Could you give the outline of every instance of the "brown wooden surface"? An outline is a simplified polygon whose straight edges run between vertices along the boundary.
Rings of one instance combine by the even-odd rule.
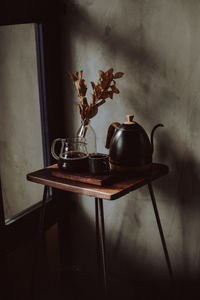
[[[161,164],[153,164],[151,172],[146,176],[133,176],[118,178],[118,181],[112,184],[110,184],[104,187],[100,186],[97,186],[86,183],[79,182],[62,178],[55,177],[51,174],[52,170],[52,166],[31,173],[27,175],[27,180],[37,183],[53,187],[59,189],[80,194],[82,194],[95,197],[100,198],[107,200],[114,200],[148,183],[149,182],[161,177],[168,173],[168,166]]]
[[[91,184],[93,185],[104,186],[110,183],[115,181],[116,177],[117,176],[109,175],[92,175],[89,171],[87,172],[71,172],[60,169],[59,169],[57,164],[50,166],[51,172],[52,175],[56,177],[61,178],[72,180],[85,183]]]

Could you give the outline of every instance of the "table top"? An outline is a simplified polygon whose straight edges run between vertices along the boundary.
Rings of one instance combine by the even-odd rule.
[[[52,168],[55,166],[50,166],[46,168],[27,174],[27,180],[40,184],[63,190],[76,193],[103,199],[108,200],[113,200],[117,199],[122,196],[127,194],[132,191],[135,190],[144,185],[167,174],[169,172],[167,165],[154,163],[151,170],[148,174],[144,175],[136,175],[126,176],[124,175],[116,178],[115,182],[109,184],[105,186],[99,186],[91,184],[79,182],[62,178],[56,177],[52,175]]]

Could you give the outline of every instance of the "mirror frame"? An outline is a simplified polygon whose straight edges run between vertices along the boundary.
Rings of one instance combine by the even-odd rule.
[[[44,60],[43,34],[42,23],[29,23],[34,25],[35,43],[36,60],[37,68],[37,80],[39,95],[39,105],[40,117],[39,115],[40,122],[40,126],[42,141],[42,159],[44,168],[50,164],[50,152],[48,126],[47,106],[46,91],[45,69]],[[1,192],[0,199],[1,203],[0,204],[0,215],[1,221],[0,221],[3,225],[7,225],[11,222],[18,218],[26,212],[36,205],[31,205],[26,208],[22,210],[18,213],[13,215],[11,218],[7,219],[5,217],[4,209],[3,196]],[[0,180],[0,192],[2,190],[1,185],[1,177]],[[52,196],[52,189],[50,194]],[[28,22],[24,24],[29,24]]]
[[[13,3],[7,0],[3,0],[0,13],[0,26],[5,25],[12,25],[30,23],[35,23],[37,60],[40,106],[41,127],[42,135],[44,167],[51,164],[52,160],[50,154],[50,143],[58,134],[62,134],[63,120],[59,109],[55,104],[56,98],[61,98],[60,94],[59,66],[55,59],[55,55],[59,51],[58,46],[55,42],[58,38],[57,32],[58,28],[58,17],[65,12],[65,5],[52,0],[35,0],[25,1],[27,0],[12,1]],[[1,187],[0,181],[0,238],[3,238],[5,242],[1,243],[2,247],[7,249],[20,240],[30,235],[32,231],[34,232],[38,230],[38,223],[39,215],[42,199],[38,199],[38,203],[24,210],[12,218],[7,223],[5,220]],[[55,199],[59,192],[52,189],[49,194],[49,200],[47,203],[47,215],[48,209],[52,212],[49,213],[50,216],[47,221],[47,226],[53,225],[62,213],[62,204],[58,209],[55,205]],[[56,127],[52,122],[52,118],[56,119]],[[7,232],[8,236],[5,238],[5,232]],[[5,231],[5,227],[10,230]]]

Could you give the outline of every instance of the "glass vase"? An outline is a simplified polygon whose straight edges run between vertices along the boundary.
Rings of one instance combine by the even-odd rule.
[[[81,124],[81,125],[77,133],[77,137],[84,137],[86,141],[87,145],[87,150],[89,154],[91,153],[95,153],[97,152],[96,141],[96,135],[95,131],[91,125],[91,124],[90,120],[86,122],[82,121]]]

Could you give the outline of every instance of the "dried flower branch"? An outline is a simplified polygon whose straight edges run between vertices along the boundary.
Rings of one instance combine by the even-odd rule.
[[[107,98],[113,99],[113,94],[119,94],[120,90],[116,87],[116,83],[115,79],[121,78],[125,74],[122,72],[118,72],[113,75],[113,68],[112,68],[105,72],[101,70],[98,71],[99,75],[99,78],[96,85],[94,82],[91,82],[93,93],[91,93],[91,102],[89,105],[86,97],[87,87],[85,80],[82,78],[83,74],[83,71],[77,72],[74,74],[71,73],[70,76],[75,85],[78,92],[78,96],[80,99],[80,103],[78,104],[81,117],[85,124],[88,124],[89,120],[95,116],[98,112],[98,107],[105,103]]]

